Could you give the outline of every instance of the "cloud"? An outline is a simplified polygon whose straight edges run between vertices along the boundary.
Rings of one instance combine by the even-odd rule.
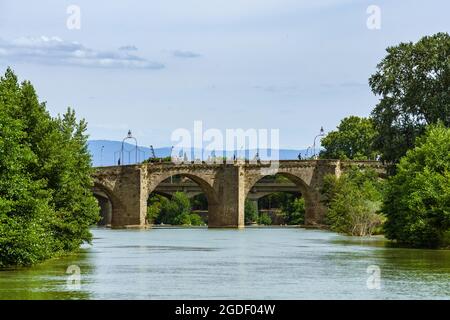
[[[175,50],[174,52],[173,50],[173,56],[179,58],[194,58],[201,57],[201,55],[197,53],[190,51]]]
[[[113,51],[99,51],[88,48],[77,42],[73,42],[65,41],[57,37],[50,37],[43,36],[39,37],[23,37],[10,41],[0,40],[0,59],[22,61],[41,64],[64,65],[99,68],[113,68],[117,69],[121,68],[138,69],[160,69],[165,68],[163,64],[157,62],[153,62],[129,53],[125,50]]]

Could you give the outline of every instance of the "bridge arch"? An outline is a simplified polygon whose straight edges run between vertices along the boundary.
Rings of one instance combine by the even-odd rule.
[[[101,219],[98,224],[104,226],[111,226],[115,224],[118,219],[117,214],[123,210],[123,206],[120,200],[114,193],[110,188],[101,183],[94,181],[94,185],[92,191],[98,202],[100,207],[100,213]]]
[[[304,223],[308,225],[311,221],[315,221],[315,213],[314,206],[316,198],[314,192],[310,186],[305,182],[304,178],[294,173],[280,170],[273,175],[259,175],[253,176],[248,179],[247,180],[245,188],[245,199],[247,199],[252,189],[256,186],[258,182],[266,177],[275,176],[281,176],[286,178],[293,183],[298,188],[298,192],[301,194],[304,199],[305,203],[305,216]]]
[[[191,180],[197,184],[200,188],[204,194],[207,200],[208,206],[208,224],[212,220],[214,221],[215,216],[218,214],[219,198],[213,184],[209,181],[208,177],[205,177],[199,174],[195,174],[188,172],[180,170],[181,171],[173,170],[175,171],[166,172],[157,176],[157,178],[151,179],[148,182],[146,192],[146,200],[154,192],[158,193],[157,188],[160,184],[172,177],[176,176],[185,177]]]

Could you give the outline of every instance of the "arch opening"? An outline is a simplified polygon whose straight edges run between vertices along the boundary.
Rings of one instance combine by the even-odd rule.
[[[97,223],[97,226],[104,227],[111,227],[113,218],[113,202],[108,194],[103,187],[99,186],[100,185],[95,185],[92,191],[95,198],[96,198],[100,208],[100,219]]]
[[[308,210],[311,204],[310,194],[306,183],[300,178],[292,174],[280,172],[274,175],[266,175],[256,180],[249,188],[246,194],[244,214],[244,220],[246,225],[304,225],[308,217]]]
[[[203,226],[207,226],[210,217],[210,213],[214,211],[218,203],[215,193],[211,186],[204,180],[196,176],[188,174],[175,174],[165,178],[156,185],[149,193],[147,199],[147,215],[146,220],[148,224],[163,225],[180,225]]]

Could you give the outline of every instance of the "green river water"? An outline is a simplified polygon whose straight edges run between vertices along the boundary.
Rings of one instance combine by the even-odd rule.
[[[242,230],[173,228],[138,230],[116,230],[96,228],[92,230],[94,237],[92,245],[86,245],[78,253],[45,262],[34,267],[0,271],[0,299],[450,299],[450,250],[405,249],[392,247],[381,237],[362,238],[344,236],[326,231],[297,228],[247,228]]]

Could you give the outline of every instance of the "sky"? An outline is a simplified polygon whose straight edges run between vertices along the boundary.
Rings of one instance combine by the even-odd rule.
[[[417,1],[413,0],[340,0],[303,1],[299,0],[240,0],[82,1],[42,0],[38,1],[0,0],[0,68],[2,73],[10,65],[21,80],[30,80],[52,115],[64,112],[68,106],[75,108],[78,116],[87,119],[90,139],[122,140],[130,129],[140,145],[162,147],[173,145],[171,134],[180,127],[193,131],[194,121],[202,121],[203,129],[279,129],[280,148],[304,148],[311,146],[322,125],[326,133],[336,128],[342,118],[350,115],[367,116],[378,101],[368,86],[368,79],[375,71],[377,63],[384,57],[386,47],[403,42],[414,41],[437,32],[450,32],[450,2],[446,0]],[[373,23],[374,12],[369,9],[374,4],[379,10]]]

